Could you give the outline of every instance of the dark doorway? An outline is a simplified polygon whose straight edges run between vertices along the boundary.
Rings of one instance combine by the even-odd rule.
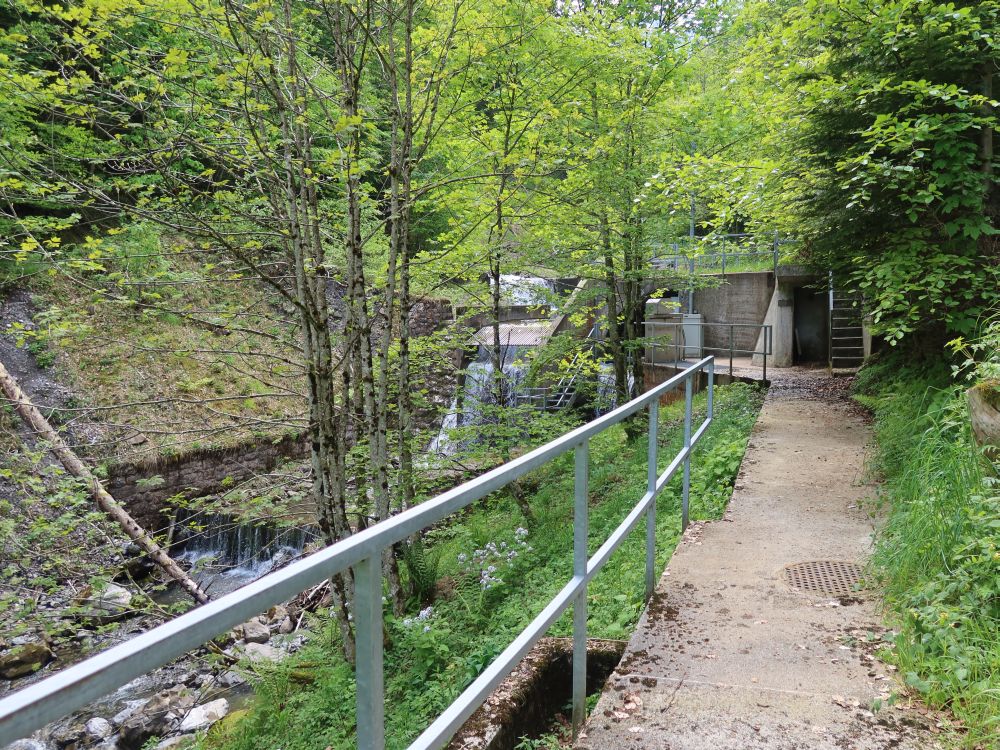
[[[794,363],[811,363],[826,362],[828,355],[828,293],[804,287],[794,288]]]

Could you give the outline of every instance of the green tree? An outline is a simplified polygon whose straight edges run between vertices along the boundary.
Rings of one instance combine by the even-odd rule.
[[[932,334],[935,342],[948,332],[969,333],[986,311],[1000,303],[997,269],[998,196],[993,135],[998,123],[992,82],[1000,55],[1000,5],[993,0],[943,3],[896,0],[877,4],[812,0],[789,9],[777,48],[787,71],[783,83],[795,90],[786,116],[801,123],[790,155],[799,162],[793,209],[800,218],[811,258],[863,292],[875,331],[894,343],[911,336]]]

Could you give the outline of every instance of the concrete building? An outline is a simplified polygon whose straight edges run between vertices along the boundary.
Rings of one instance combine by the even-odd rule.
[[[774,270],[710,275],[717,283],[692,291],[690,307],[684,301],[688,293],[680,293],[677,304],[670,306],[662,300],[651,300],[647,309],[647,336],[658,336],[658,349],[647,353],[648,361],[673,359],[680,347],[680,337],[684,339],[684,359],[692,359],[692,325],[700,327],[698,344],[704,353],[723,359],[731,349],[736,359],[752,358],[753,365],[762,366],[765,348],[769,351],[767,363],[769,367],[790,367],[794,365],[830,365],[832,356],[834,368],[858,367],[871,350],[871,338],[862,323],[857,299],[830,292],[829,280],[802,265],[778,265]],[[672,349],[662,342],[670,337],[672,330],[678,345]],[[771,326],[770,341],[766,341],[762,325]]]

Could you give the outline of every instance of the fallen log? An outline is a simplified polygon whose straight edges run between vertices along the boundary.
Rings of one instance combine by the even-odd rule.
[[[0,361],[0,389],[22,419],[40,438],[48,443],[49,448],[70,474],[84,481],[91,497],[100,509],[120,526],[127,536],[142,548],[156,564],[175,580],[199,603],[209,602],[209,597],[201,588],[154,540],[105,489],[100,481],[70,448],[23,391],[15,379]]]

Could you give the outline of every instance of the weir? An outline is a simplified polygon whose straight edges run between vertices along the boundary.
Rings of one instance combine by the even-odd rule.
[[[16,693],[0,701],[0,746],[8,744],[198,647],[222,633],[346,569],[353,568],[355,579],[354,623],[356,628],[357,746],[366,750],[382,750],[385,745],[385,712],[383,658],[382,554],[387,548],[453,514],[571,450],[575,455],[573,575],[535,618],[410,747],[415,748],[442,748],[567,608],[573,607],[573,727],[579,732],[586,708],[587,585],[640,522],[646,520],[645,598],[651,597],[655,581],[655,521],[657,496],[679,470],[683,475],[682,527],[687,527],[692,450],[713,421],[714,358],[707,357],[619,408],[481,476],[283,568]],[[647,489],[624,519],[592,556],[588,554],[589,473],[589,439],[644,410],[648,413]],[[658,473],[657,412],[661,398],[683,385],[685,396],[684,442],[663,473]],[[696,428],[692,423],[693,378],[707,371],[707,416]]]
[[[321,538],[321,531],[314,525],[290,525],[284,526],[263,522],[242,522],[228,515],[212,515],[202,518],[177,520],[180,527],[196,525],[198,529],[177,545],[180,551],[174,555],[175,559],[192,565],[191,573],[211,595],[216,596],[233,590],[302,555],[306,545]]]

